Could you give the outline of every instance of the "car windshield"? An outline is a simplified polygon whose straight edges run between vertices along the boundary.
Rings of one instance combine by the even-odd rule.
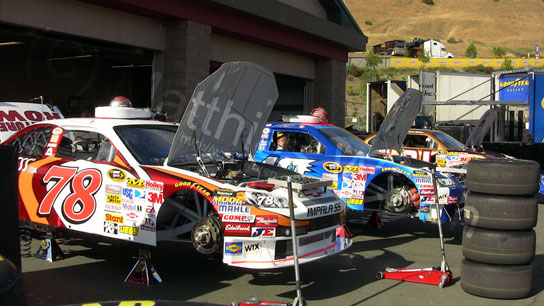
[[[438,133],[434,133],[435,137],[446,146],[450,149],[458,150],[462,150],[466,148],[465,147],[464,144],[463,144],[448,134],[444,132],[436,132]]]
[[[125,145],[139,163],[145,165],[162,165],[167,157],[177,129],[177,126],[157,125],[128,125],[126,126],[117,126],[114,129]]]
[[[319,132],[329,141],[345,155],[367,155],[370,151],[370,147],[360,139],[354,135],[343,129],[336,127],[327,128],[319,129]]]

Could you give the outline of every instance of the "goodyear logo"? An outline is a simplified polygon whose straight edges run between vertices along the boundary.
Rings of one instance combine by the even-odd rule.
[[[116,182],[124,182],[126,179],[126,175],[124,171],[120,169],[115,168],[113,169],[108,170],[107,174],[110,179]]]
[[[225,242],[225,254],[230,255],[238,254],[242,254],[242,250],[243,242]]]
[[[353,199],[351,198],[346,200],[347,204],[357,205],[361,205],[363,204],[363,200],[361,199]]]
[[[107,203],[116,204],[121,204],[122,200],[121,196],[120,195],[112,194],[107,194],[106,192],[106,201]]]
[[[514,88],[518,86],[529,86],[529,80],[525,79],[525,80],[518,78],[516,80],[508,81],[504,81],[499,83],[500,88],[505,87],[512,87]]]
[[[137,188],[144,189],[145,187],[145,181],[140,179],[131,178],[127,180],[127,187]]]
[[[124,226],[120,226],[119,232],[120,231],[122,233],[131,235],[135,236],[138,235],[138,230],[140,230],[136,227]]]
[[[333,162],[326,162],[323,164],[323,168],[327,171],[333,173],[339,173],[342,171],[342,167],[340,164]]]

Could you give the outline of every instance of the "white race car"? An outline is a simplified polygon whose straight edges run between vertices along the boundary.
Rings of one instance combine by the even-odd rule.
[[[344,225],[345,205],[327,186],[332,182],[304,177],[278,167],[248,161],[246,155],[255,151],[263,127],[277,98],[277,89],[272,72],[252,63],[226,63],[198,86],[179,125],[155,120],[125,119],[146,117],[150,112],[129,108],[100,107],[96,111],[95,118],[78,118],[44,121],[30,125],[8,139],[2,144],[15,146],[19,155],[19,218],[28,226],[46,231],[63,230],[89,233],[154,246],[161,241],[192,241],[195,249],[204,254],[222,252],[224,263],[234,266],[252,268],[273,268],[294,265],[288,201],[287,179],[292,181],[294,212],[300,264],[331,255],[346,249],[352,244],[350,237],[336,237]]]

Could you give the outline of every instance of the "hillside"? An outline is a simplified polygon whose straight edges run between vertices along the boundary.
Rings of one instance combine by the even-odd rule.
[[[367,50],[371,50],[372,46],[385,41],[396,39],[410,40],[414,37],[439,40],[457,57],[464,57],[466,48],[474,41],[479,57],[492,57],[492,47],[503,47],[508,51],[508,55],[517,57],[522,53],[535,53],[535,45],[540,43],[544,55],[544,1],[540,0],[434,0],[435,5],[428,5],[419,0],[345,0],[346,5],[364,33],[368,37]],[[447,42],[451,38],[455,39],[456,43]]]

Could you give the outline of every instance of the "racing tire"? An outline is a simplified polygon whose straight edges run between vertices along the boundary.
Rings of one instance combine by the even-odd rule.
[[[533,228],[537,222],[537,215],[538,204],[536,197],[519,197],[511,196],[489,195],[481,194],[473,192],[469,192],[465,200],[464,215],[465,223],[471,226],[480,228],[504,230],[528,230]]]
[[[488,194],[511,195],[534,195],[539,189],[540,167],[538,162],[529,160],[509,159],[474,159],[469,162],[465,182],[468,190],[470,191]]]
[[[497,265],[481,263],[473,261],[463,258],[461,266],[461,275],[460,280],[462,289],[466,292],[474,295],[491,298],[506,299],[512,299],[523,298],[529,296],[532,290],[533,276],[533,264],[521,265]]]
[[[465,226],[463,230],[462,248],[463,256],[468,259],[482,263],[497,264],[506,264],[510,265],[517,264],[528,264],[534,259],[535,253],[536,234],[534,230],[524,231],[505,231],[482,229],[470,226]]]

